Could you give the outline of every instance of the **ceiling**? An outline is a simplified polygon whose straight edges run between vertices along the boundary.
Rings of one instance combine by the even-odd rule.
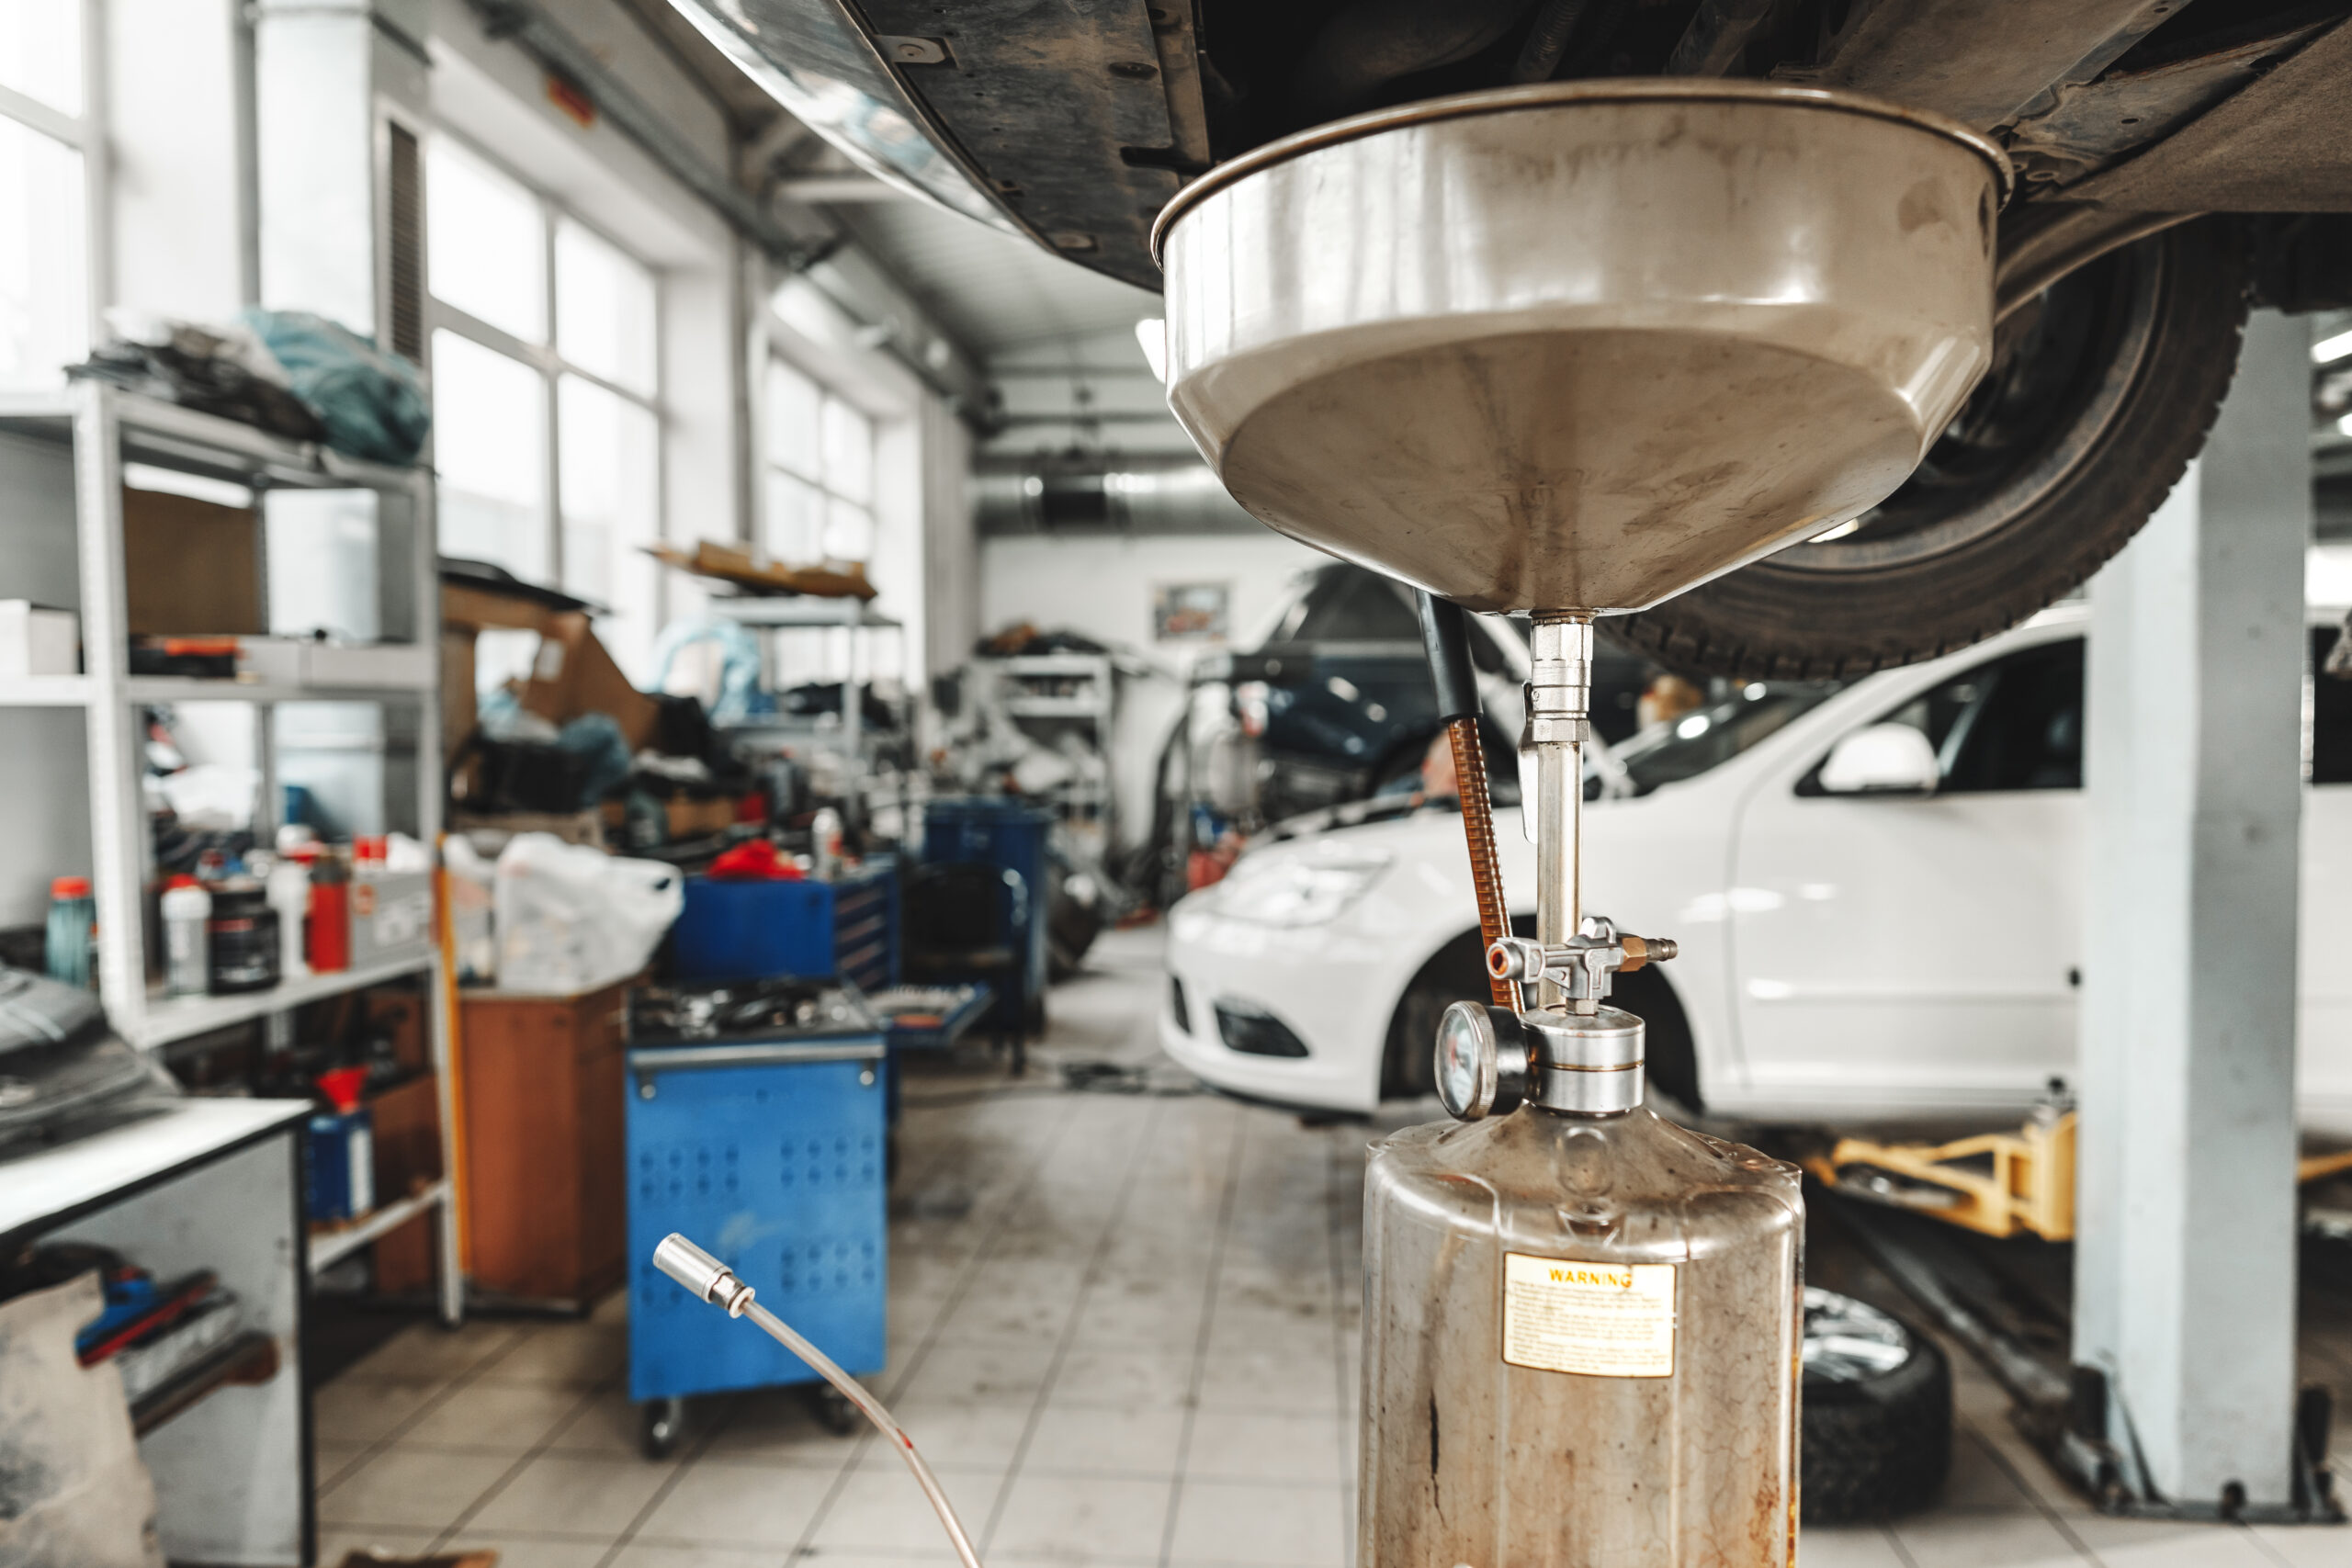
[[[1018,239],[911,197],[894,195],[828,207],[828,215],[858,240],[967,349],[984,361],[1012,348],[1037,342],[1129,328],[1137,319],[1161,314],[1160,297],[1101,276],[1048,253],[1033,242]]]

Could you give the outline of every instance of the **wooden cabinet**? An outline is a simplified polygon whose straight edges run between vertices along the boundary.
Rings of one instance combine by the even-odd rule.
[[[625,1276],[623,1104],[627,982],[573,996],[515,995],[489,990],[467,991],[461,996],[461,1108],[466,1156],[464,1207],[473,1286],[483,1292],[584,1307]]]

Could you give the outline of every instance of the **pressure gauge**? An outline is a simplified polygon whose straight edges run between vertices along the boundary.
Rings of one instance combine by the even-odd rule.
[[[1447,1008],[1438,1029],[1435,1049],[1436,1089],[1446,1111],[1458,1120],[1473,1121],[1510,1112],[1526,1100],[1531,1076],[1531,1050],[1518,1018],[1508,1010],[1461,1000]]]

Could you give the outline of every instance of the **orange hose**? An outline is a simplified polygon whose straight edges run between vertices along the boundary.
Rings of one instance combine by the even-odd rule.
[[[1487,770],[1477,717],[1467,716],[1451,720],[1447,727],[1478,910],[1483,944],[1487,947],[1510,932],[1503,892]],[[1492,1002],[1497,1006],[1516,1010],[1519,1000],[1512,982],[1488,975]]]

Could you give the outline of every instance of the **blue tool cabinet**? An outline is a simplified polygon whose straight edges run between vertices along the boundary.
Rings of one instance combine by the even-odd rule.
[[[697,876],[685,880],[683,908],[672,937],[674,974],[680,981],[733,981],[778,976],[844,976],[869,993],[897,983],[898,974],[899,881],[893,863],[831,881],[727,881]]]
[[[1027,929],[1022,933],[1026,959],[1026,996],[1042,999],[1047,984],[1048,837],[1054,819],[1048,812],[1018,802],[983,797],[933,799],[923,807],[923,860],[930,863],[985,863],[1017,873],[1026,888]]]
[[[732,1267],[763,1303],[855,1376],[879,1371],[885,1361],[886,1213],[885,1039],[871,1034],[633,1048],[628,1055],[626,1145],[630,1280],[629,1366],[631,1397],[644,1406],[646,1449],[660,1457],[675,1444],[686,1395],[817,1382],[817,1375],[763,1333],[691,1299],[650,1262],[657,1242],[675,1230]]]

